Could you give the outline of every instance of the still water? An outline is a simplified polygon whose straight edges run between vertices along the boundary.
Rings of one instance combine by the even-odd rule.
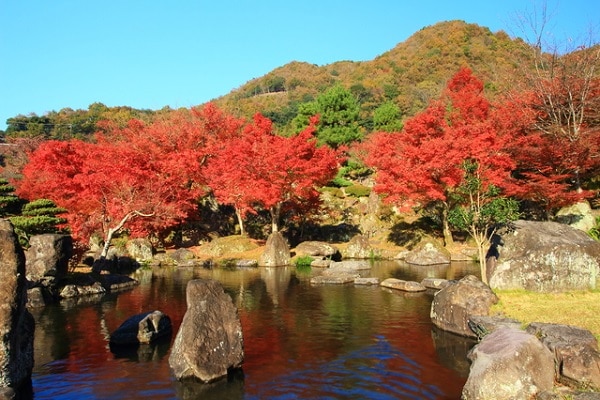
[[[314,271],[297,270],[294,266],[230,271],[195,268],[141,270],[134,276],[141,284],[130,291],[97,298],[85,298],[31,310],[36,320],[35,361],[32,382],[34,399],[351,399],[458,399],[470,368],[465,355],[474,342],[435,329],[428,318],[433,294],[429,292],[413,294],[373,286],[335,285],[312,286],[309,281]],[[243,330],[245,355],[243,374],[209,385],[179,383],[172,377],[168,362],[170,347],[175,336],[156,346],[142,346],[126,354],[113,354],[108,344],[109,335],[127,318],[139,313],[158,309],[170,316],[176,333],[186,309],[185,290],[188,281],[197,278],[207,278],[219,280],[238,308]],[[420,281],[425,277],[459,279],[467,274],[476,274],[477,265],[459,263],[448,266],[417,267],[397,262],[375,262],[369,276]]]

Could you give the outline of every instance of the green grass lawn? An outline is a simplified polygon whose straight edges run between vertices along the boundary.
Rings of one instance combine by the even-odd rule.
[[[492,308],[492,313],[500,313],[506,316],[520,321],[525,325],[534,322],[541,322],[571,325],[587,329],[593,333],[598,340],[600,340],[600,290],[559,293],[542,293],[522,291],[500,291],[495,292],[501,301]]]

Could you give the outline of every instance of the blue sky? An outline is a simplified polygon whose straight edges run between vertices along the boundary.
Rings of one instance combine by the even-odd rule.
[[[306,0],[299,2],[279,0],[234,1],[226,0],[177,0],[173,1],[139,0],[68,1],[64,0],[0,0],[0,129],[6,129],[5,119],[21,114],[35,113],[39,115],[64,108],[85,109],[95,101],[111,106],[129,106],[141,109],[191,107],[228,93],[247,82],[291,61],[303,61],[321,65],[343,60],[361,61],[370,60],[392,48],[422,28],[441,21],[458,19],[490,28],[494,32],[501,30],[522,36],[515,24],[519,16],[530,16],[541,9],[542,1],[532,0],[471,1],[339,0]],[[560,40],[567,38],[582,40],[591,29],[600,30],[600,0],[546,0],[550,20],[548,33]]]

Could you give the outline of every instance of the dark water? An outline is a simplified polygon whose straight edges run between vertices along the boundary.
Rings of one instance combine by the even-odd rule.
[[[468,371],[466,353],[473,343],[468,340],[434,329],[429,318],[432,293],[413,294],[370,286],[342,285],[310,286],[311,272],[288,267],[251,269],[242,271],[208,270],[197,268],[142,271],[135,276],[142,282],[139,287],[124,293],[107,295],[100,299],[81,299],[32,311],[36,320],[35,354],[36,360],[32,381],[35,399],[400,399],[459,399]],[[212,278],[220,281],[239,309],[243,329],[245,354],[243,374],[211,385],[183,384],[175,381],[169,369],[168,357],[172,340],[156,346],[142,346],[127,354],[113,354],[108,345],[108,337],[126,318],[138,313],[159,309],[171,317],[176,332],[185,312],[185,285],[193,278]],[[477,266],[469,264],[454,264],[450,266],[414,267],[394,262],[377,262],[370,274],[384,279],[390,277],[419,281],[427,276],[457,279],[469,273],[476,273]]]

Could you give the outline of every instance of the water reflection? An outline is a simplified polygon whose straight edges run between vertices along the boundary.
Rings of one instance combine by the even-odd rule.
[[[459,398],[468,367],[466,353],[473,344],[465,339],[433,331],[429,316],[432,293],[406,293],[372,286],[328,285],[310,286],[310,278],[315,271],[297,272],[295,268],[259,268],[234,271],[199,268],[169,268],[137,272],[141,285],[125,293],[104,296],[101,302],[55,305],[33,311],[37,324],[35,344],[36,357],[33,384],[36,399],[62,399],[81,398],[100,399],[138,398],[169,399],[224,398],[231,399],[306,398],[417,398],[446,399]],[[154,346],[139,347],[127,353],[111,352],[107,336],[131,315],[158,309],[170,316],[176,333],[186,309],[185,286],[193,278],[219,279],[238,307],[244,334],[245,358],[242,375],[210,385],[175,382],[168,367],[168,353],[173,340]],[[376,262],[370,272],[372,277],[420,280],[428,276],[456,279],[477,269],[453,265],[426,267],[412,267],[396,262]]]

